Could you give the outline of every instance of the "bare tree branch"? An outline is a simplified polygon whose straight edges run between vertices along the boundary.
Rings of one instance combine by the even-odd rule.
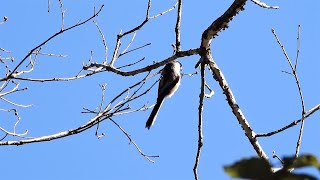
[[[207,55],[206,57],[209,62],[209,66],[210,68],[214,79],[217,80],[223,92],[223,93],[226,97],[228,103],[233,113],[234,114],[245,133],[251,144],[255,150],[258,156],[264,160],[269,163],[268,161],[268,157],[259,143],[256,138],[255,139],[256,134],[250,126],[249,123],[244,115],[236,101],[236,100],[222,72],[214,61],[210,50],[208,50]]]
[[[198,180],[198,167],[200,159],[201,150],[203,145],[202,124],[203,116],[203,103],[205,95],[205,83],[206,85],[205,78],[205,65],[207,65],[203,62],[202,61],[200,70],[201,72],[201,85],[199,97],[198,117],[198,146],[197,151],[196,158],[193,170],[194,174],[195,180]]]
[[[63,5],[62,0],[58,0],[60,5],[61,17],[61,31],[65,30],[64,29],[64,18],[65,10],[63,9]]]
[[[272,9],[279,9],[279,6],[270,6],[265,3],[258,0],[251,0],[252,2],[263,8]]]
[[[2,78],[0,78],[0,81],[5,81],[14,77],[17,70],[30,55],[37,49],[38,49],[54,38],[61,34],[74,28],[82,25],[86,23],[95,17],[98,16],[104,6],[105,5],[102,5],[99,10],[99,11],[95,13],[90,17],[84,21],[78,23],[72,26],[65,29],[61,30],[50,37],[43,42],[38,45],[29,51],[29,52],[18,64],[6,77]]]
[[[182,51],[178,52],[170,57],[166,58],[166,59],[152,65],[147,66],[142,68],[130,71],[124,72],[126,71],[121,71],[109,65],[105,65],[97,63],[92,63],[86,66],[84,66],[85,71],[86,70],[93,67],[99,68],[103,68],[105,72],[106,71],[109,71],[118,74],[122,76],[132,76],[145,72],[150,71],[154,69],[164,65],[170,62],[182,57],[194,55],[199,53],[199,49],[198,48],[196,49],[190,49],[186,51]]]
[[[142,28],[146,23],[152,19],[154,19],[167,13],[173,10],[178,5],[176,4],[171,8],[167,10],[155,15],[150,17],[151,0],[148,0],[148,5],[146,13],[145,20],[139,25],[130,30],[123,33],[122,34],[122,30],[117,36],[116,45],[114,50],[112,59],[109,66],[112,67],[113,67],[115,62],[120,55],[118,56],[119,49],[121,45],[121,38],[129,34],[134,33]],[[132,42],[128,44],[130,46]],[[134,38],[135,34],[133,37]]]
[[[148,92],[149,89],[145,90],[145,91],[138,95],[136,95],[137,93],[145,83],[145,81],[154,76],[155,75],[150,75],[148,74],[145,78],[119,93],[116,97],[111,100],[109,104],[105,107],[103,111],[99,112],[92,118],[86,123],[76,128],[65,131],[59,132],[54,134],[37,137],[28,139],[12,141],[4,141],[0,142],[0,146],[5,145],[22,145],[32,143],[40,142],[49,141],[69,136],[77,134],[91,128],[101,122],[112,117],[117,113],[118,113],[128,109],[126,108],[122,109],[125,105],[134,100],[144,95]],[[123,95],[133,88],[137,88],[138,89],[134,91],[130,97],[124,99],[124,101],[121,101],[115,105],[111,108],[109,108],[112,104],[112,103],[116,101]]]
[[[108,58],[108,49],[106,41],[104,34],[96,21],[95,20],[93,21],[97,28],[101,36],[105,52],[105,61],[104,59],[103,64],[107,64]]]
[[[296,120],[285,126],[277,130],[270,132],[266,133],[262,133],[256,134],[255,138],[256,137],[268,137],[274,135],[290,128],[300,123],[301,121],[302,123],[302,119],[305,120],[309,117],[314,113],[318,111],[319,109],[320,111],[320,104],[317,105],[305,113],[304,117]]]
[[[302,137],[304,126],[304,119],[306,111],[305,108],[305,104],[303,95],[300,83],[298,76],[296,66],[297,68],[297,64],[296,64],[293,66],[292,62],[289,57],[285,49],[277,35],[274,29],[272,29],[272,32],[276,39],[284,54],[291,69],[293,77],[294,77],[296,83],[300,98],[301,104],[302,113],[301,114],[301,124],[299,132],[299,134],[296,147],[296,151],[295,156],[298,157],[299,155],[299,151],[301,144]],[[300,50],[300,24],[298,27],[298,35],[297,39],[298,41],[296,57],[296,63],[298,63],[298,57]]]
[[[131,144],[132,143],[141,155],[146,158],[146,159],[152,163],[156,162],[150,158],[156,158],[161,156],[157,155],[148,155],[144,153],[141,149],[135,142],[131,137],[131,135],[126,132],[120,125],[111,118],[109,118],[111,122],[113,122],[125,135],[128,139],[129,140],[129,144]]]
[[[216,37],[219,31],[227,29],[228,28],[228,24],[233,18],[235,16],[241,11],[244,10],[244,6],[247,1],[248,0],[234,0],[233,4],[225,11],[223,15],[222,15],[218,18],[203,32],[202,36],[200,49],[208,49],[210,46],[212,39]]]

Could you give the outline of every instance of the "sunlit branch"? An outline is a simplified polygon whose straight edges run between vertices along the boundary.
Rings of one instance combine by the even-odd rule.
[[[293,76],[295,80],[299,94],[301,103],[301,107],[302,111],[301,116],[301,124],[299,132],[298,141],[297,139],[296,151],[295,156],[298,157],[301,144],[302,137],[304,126],[304,119],[306,111],[305,108],[305,104],[303,95],[300,83],[298,76],[297,71],[298,56],[300,51],[300,24],[298,27],[298,34],[297,41],[298,41],[296,57],[296,64],[293,66],[292,62],[289,57],[286,51],[284,46],[283,46],[274,29],[272,29],[272,32],[275,37],[277,42],[281,48],[291,69],[292,73],[291,73]]]
[[[258,0],[251,0],[252,2],[263,8],[270,9],[279,9],[279,6],[270,6],[265,3]]]

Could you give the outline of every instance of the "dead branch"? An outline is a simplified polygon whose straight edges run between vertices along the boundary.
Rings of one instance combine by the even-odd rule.
[[[194,174],[195,180],[198,180],[198,167],[200,159],[200,156],[203,144],[202,126],[203,116],[203,105],[205,94],[205,83],[206,85],[205,78],[205,63],[201,63],[201,69],[200,67],[201,74],[200,79],[201,77],[201,85],[199,97],[198,117],[198,144],[196,158],[193,170]]]
[[[104,6],[103,4],[98,11],[99,12],[96,12],[90,17],[84,21],[78,23],[65,29],[61,30],[53,35],[51,36],[47,39],[29,51],[29,52],[15,67],[6,77],[2,78],[0,78],[0,81],[5,81],[14,77],[16,77],[16,72],[17,70],[23,63],[33,52],[41,47],[50,41],[54,38],[64,33],[65,32],[75,28],[82,25],[86,23],[92,19],[99,15],[99,14],[102,10]]]

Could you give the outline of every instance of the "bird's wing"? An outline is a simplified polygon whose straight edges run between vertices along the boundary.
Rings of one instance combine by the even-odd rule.
[[[180,76],[177,76],[177,77],[170,81],[171,80],[163,79],[163,78],[160,80],[158,92],[158,97],[163,97],[163,96],[165,97],[171,94],[172,94],[172,92],[168,92],[168,91],[172,91],[179,81],[180,80]]]

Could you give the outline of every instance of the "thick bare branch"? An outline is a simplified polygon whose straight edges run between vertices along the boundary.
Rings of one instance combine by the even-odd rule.
[[[200,48],[208,49],[210,46],[212,39],[222,30],[226,30],[224,29],[228,28],[228,24],[233,18],[235,16],[241,11],[244,10],[244,6],[247,1],[248,0],[234,0],[233,4],[225,11],[223,15],[222,15],[218,18],[203,32],[201,42]]]
[[[211,70],[214,79],[217,80],[220,86],[233,113],[234,114],[245,133],[251,144],[255,150],[259,157],[268,162],[268,157],[259,143],[256,138],[255,139],[256,134],[250,126],[245,116],[238,105],[234,96],[222,72],[214,61],[210,50],[208,50],[206,54],[207,61],[209,61],[209,66]]]

